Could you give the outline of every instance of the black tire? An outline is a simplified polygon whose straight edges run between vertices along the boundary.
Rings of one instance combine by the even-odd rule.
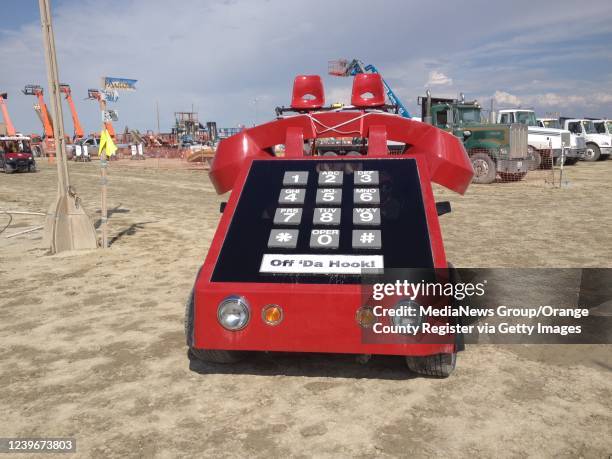
[[[528,146],[528,159],[532,162],[532,166],[529,170],[537,170],[541,167],[542,163],[542,157],[539,151],[533,147],[532,146]]]
[[[572,157],[570,158],[566,158],[565,161],[564,165],[567,166],[574,165],[578,162],[578,158],[576,157]]]
[[[523,180],[524,178],[527,174],[527,172],[511,173],[505,172],[501,172],[499,173],[501,181],[506,182],[514,182]]]
[[[489,184],[494,182],[497,174],[496,169],[496,164],[487,153],[475,153],[470,158],[474,172],[474,176],[472,180],[473,183],[485,184]]]
[[[35,164],[33,164],[28,166],[28,172],[34,173],[37,172],[37,169]]]
[[[216,363],[235,363],[243,360],[246,356],[246,352],[222,350],[217,350],[197,349],[193,347],[194,306],[194,292],[192,290],[186,303],[184,327],[185,331],[186,343],[189,348],[189,356],[205,362]]]
[[[405,356],[406,363],[410,371],[422,375],[441,378],[446,378],[452,373],[456,366],[457,353],[455,352],[451,354],[439,354],[428,356],[419,357],[409,356]]]
[[[587,148],[584,156],[584,160],[588,162],[593,162],[599,160],[601,155],[601,152],[599,148],[596,144],[592,143],[587,143]]]

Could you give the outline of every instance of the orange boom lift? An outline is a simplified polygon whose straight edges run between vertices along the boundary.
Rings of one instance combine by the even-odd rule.
[[[16,132],[9,115],[7,107],[5,101],[7,98],[7,93],[0,93],[0,107],[6,127],[8,137],[9,136],[15,136]]]
[[[68,103],[71,113],[73,122],[74,130],[74,140],[80,139],[84,137],[84,132],[79,119],[73,100],[71,94],[71,87],[67,84],[60,84],[60,92],[65,93],[65,98]]]
[[[45,153],[51,156],[54,156],[55,146],[55,140],[53,130],[53,123],[45,102],[43,88],[38,85],[26,85],[22,92],[26,95],[32,95],[37,97],[38,101],[37,105],[34,107],[38,114],[42,123],[45,139],[43,149]]]

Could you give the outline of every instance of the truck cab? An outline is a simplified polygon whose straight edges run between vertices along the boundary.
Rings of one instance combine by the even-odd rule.
[[[528,129],[528,142],[530,155],[534,161],[537,168],[550,168],[553,163],[558,164],[565,161],[569,158],[572,163],[578,159],[571,150],[571,136],[569,131],[560,129],[539,127],[534,110],[525,109],[505,109],[499,111],[497,118],[497,122],[501,124],[516,123],[520,123],[526,125]]]
[[[530,164],[528,156],[527,129],[524,125],[516,123],[504,126],[497,124],[482,123],[481,108],[477,101],[470,101],[442,98],[432,98],[429,91],[425,98],[419,98],[418,102],[422,108],[422,119],[426,122],[453,134],[461,139],[471,161],[475,172],[473,179],[474,183],[491,183],[495,181],[498,175],[503,181],[512,181],[521,180],[527,174]]]
[[[584,159],[586,152],[586,142],[584,138],[570,132],[571,153],[565,160],[565,165],[570,165],[575,164],[579,159]],[[558,118],[537,118],[537,125],[542,128],[558,129],[563,130],[562,125]]]
[[[598,132],[593,121],[585,118],[574,118],[562,117],[560,120],[565,128],[571,132],[585,139],[586,145],[586,152],[584,157],[585,161],[594,161],[606,159],[612,154],[612,136],[604,134]]]

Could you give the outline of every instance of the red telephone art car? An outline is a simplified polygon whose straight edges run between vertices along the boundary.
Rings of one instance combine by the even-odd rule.
[[[459,138],[433,127],[389,112],[379,74],[358,74],[353,81],[352,106],[339,108],[325,107],[322,79],[312,74],[295,78],[291,108],[277,108],[278,120],[244,130],[220,142],[209,175],[219,195],[231,191],[204,264],[199,271],[186,311],[186,335],[191,357],[214,362],[234,362],[244,357],[247,351],[277,351],[404,355],[410,369],[427,375],[446,376],[453,370],[460,345],[454,337],[445,341],[368,339],[365,333],[372,325],[371,309],[364,307],[364,272],[408,268],[448,270],[438,217],[441,207],[433,200],[432,181],[463,195],[474,172]],[[318,153],[320,139],[352,138],[354,150],[341,149],[337,156],[329,156],[330,142],[325,143],[325,156]],[[284,146],[284,156],[276,156],[278,145]]]

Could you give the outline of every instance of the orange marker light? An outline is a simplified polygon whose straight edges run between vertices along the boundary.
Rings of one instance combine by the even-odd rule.
[[[282,321],[283,317],[283,312],[279,305],[267,305],[262,312],[262,317],[264,321],[269,325],[277,325]]]

